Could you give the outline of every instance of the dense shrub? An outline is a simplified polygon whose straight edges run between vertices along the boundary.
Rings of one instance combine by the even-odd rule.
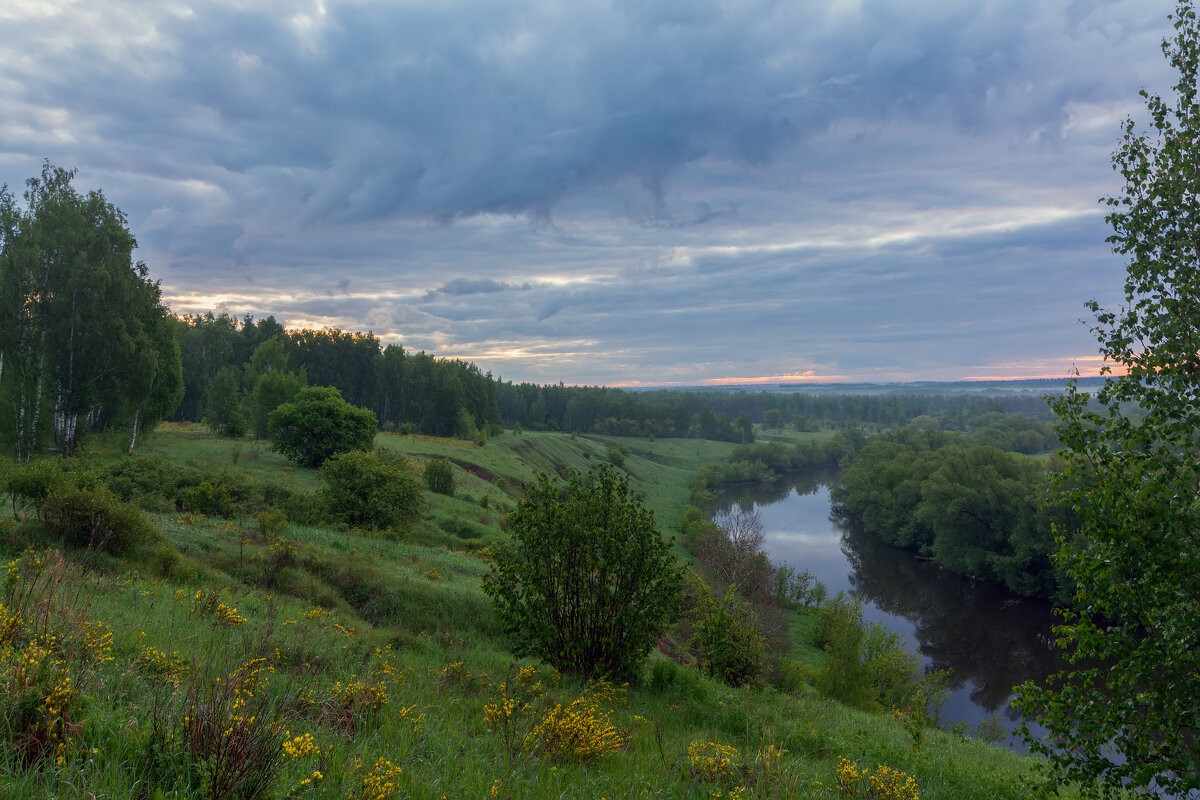
[[[42,459],[22,464],[10,470],[5,477],[5,488],[10,497],[14,516],[19,507],[31,507],[40,511],[42,504],[50,493],[65,482],[64,473],[57,462],[46,459]]]
[[[683,576],[672,555],[670,543],[659,535],[653,513],[634,498],[627,479],[609,465],[600,465],[585,475],[570,470],[565,484],[540,474],[507,520],[511,533],[510,545],[496,551],[494,571],[483,582],[516,654],[538,656],[560,670],[585,676],[604,675],[623,677],[634,672],[678,612]]]
[[[82,489],[67,485],[54,490],[44,500],[41,510],[43,524],[48,532],[61,538],[70,545],[101,550],[117,556],[160,538],[159,532],[139,509],[121,500],[105,489]]]
[[[331,457],[320,468],[320,478],[325,483],[318,496],[334,518],[351,526],[380,530],[404,530],[418,515],[422,505],[421,488],[406,459],[389,451],[358,452],[352,451]]]
[[[190,487],[183,491],[181,498],[185,509],[210,516],[231,516],[236,508],[227,488],[220,483],[214,484],[208,481],[204,481],[197,485]]]
[[[873,711],[910,706],[913,698],[920,695],[937,703],[948,674],[944,671],[923,674],[918,656],[907,651],[898,634],[880,625],[863,621],[862,602],[840,593],[821,609],[815,639],[828,655],[826,665],[815,677],[815,687],[824,694],[845,704]]]
[[[334,454],[357,450],[367,450],[372,446],[377,428],[374,412],[347,403],[335,387],[309,387],[300,391],[291,402],[282,404],[268,415],[268,427],[273,449],[299,465],[317,467]]]
[[[449,462],[438,460],[425,463],[424,470],[424,478],[426,486],[432,492],[445,495],[453,495],[455,490],[453,470]]]
[[[101,480],[107,488],[123,500],[135,502],[148,507],[154,507],[153,499],[172,500],[183,475],[180,468],[160,456],[135,454],[121,459],[110,465]]]

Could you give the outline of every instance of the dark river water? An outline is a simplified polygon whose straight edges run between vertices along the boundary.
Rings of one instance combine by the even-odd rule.
[[[1022,720],[1010,706],[1012,687],[1028,679],[1041,679],[1063,667],[1056,655],[1050,628],[1054,621],[1049,603],[1017,596],[1000,587],[972,581],[882,543],[831,517],[829,492],[822,475],[728,492],[721,502],[756,506],[766,534],[765,548],[772,561],[807,570],[828,586],[830,596],[845,590],[864,601],[864,618],[900,633],[909,649],[921,656],[927,669],[951,669],[953,676],[950,695],[938,718],[943,726],[964,722],[970,735],[983,723],[1002,746],[1024,750],[1021,740],[1012,733]]]

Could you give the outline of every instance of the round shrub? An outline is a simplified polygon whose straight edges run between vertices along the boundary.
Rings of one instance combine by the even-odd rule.
[[[144,514],[137,508],[120,500],[106,489],[84,489],[68,486],[51,491],[42,504],[41,513],[43,524],[48,532],[63,539],[67,544],[101,550],[114,555],[122,555],[160,538],[159,532]]]
[[[346,402],[335,387],[309,387],[300,391],[291,402],[282,404],[268,415],[268,425],[272,448],[294,462],[303,466],[318,467],[328,458],[337,453],[359,450],[364,451],[371,447],[377,430],[375,413]]]
[[[678,611],[683,578],[669,543],[660,536],[652,513],[635,498],[626,478],[609,465],[602,465],[585,474],[570,471],[565,485],[541,473],[507,520],[511,533],[511,544],[496,551],[494,570],[482,581],[517,655],[540,657],[559,670],[589,677],[601,675],[621,679],[637,672],[656,640],[674,619]]]
[[[204,481],[183,491],[182,498],[184,506],[188,510],[209,516],[229,516],[233,513],[235,505],[227,488],[222,484],[213,484],[208,481]]]
[[[19,465],[6,474],[5,487],[11,499],[14,515],[19,506],[31,507],[40,509],[41,505],[52,492],[65,483],[64,472],[56,461],[42,459]]]
[[[421,488],[406,459],[401,456],[371,452],[352,451],[328,458],[320,468],[319,476],[325,484],[319,493],[319,497],[334,518],[351,526],[378,530],[405,529],[418,515],[422,505]]]

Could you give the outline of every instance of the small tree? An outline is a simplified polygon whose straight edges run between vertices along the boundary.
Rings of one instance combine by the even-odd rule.
[[[432,492],[445,495],[453,495],[455,488],[453,469],[447,461],[435,460],[424,464],[424,478],[426,486]]]
[[[609,465],[600,465],[585,475],[571,470],[565,485],[540,474],[508,519],[512,542],[497,552],[494,571],[484,578],[484,590],[490,597],[517,656],[538,656],[561,671],[587,676],[626,677],[634,671],[679,612],[683,576],[671,552],[671,544],[659,535],[653,514],[633,497],[626,478]]]
[[[269,414],[268,423],[272,449],[303,466],[318,467],[328,458],[337,453],[371,449],[376,432],[376,419],[373,412],[352,405],[343,400],[339,391],[332,387],[308,387],[298,392],[293,401],[281,405]]]
[[[214,377],[208,388],[208,399],[204,415],[204,420],[211,430],[221,436],[229,438],[240,438],[246,433],[246,418],[239,408],[241,401],[241,371],[233,366],[228,365],[221,368]]]
[[[765,535],[758,511],[736,505],[717,514],[714,520],[715,526],[706,527],[701,533],[696,549],[696,555],[723,587],[730,587],[743,596],[749,598],[768,592],[772,569],[763,547]]]
[[[717,600],[699,578],[695,578],[698,596],[695,630],[690,642],[690,648],[702,673],[719,679],[732,686],[748,685],[758,681],[763,672],[766,653],[766,642],[754,610],[747,601],[737,595],[732,586],[727,589],[722,599]]]
[[[319,475],[324,484],[320,496],[327,509],[335,518],[352,526],[380,530],[405,530],[419,514],[421,506],[421,487],[407,460],[401,455],[388,456],[385,451],[364,452],[353,451],[331,456],[322,464]]]

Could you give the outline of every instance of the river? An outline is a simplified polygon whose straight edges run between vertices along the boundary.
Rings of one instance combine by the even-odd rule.
[[[832,519],[827,476],[816,475],[765,486],[744,488],[725,493],[722,503],[754,504],[764,526],[766,552],[774,563],[787,563],[799,570],[807,570],[827,586],[830,596],[845,590],[864,601],[864,618],[899,632],[909,650],[919,655],[928,669],[951,669],[953,676],[950,695],[940,713],[939,722],[943,727],[963,722],[969,735],[987,729],[987,738],[1018,750],[1025,750],[1022,741],[1012,733],[1022,720],[1010,706],[1012,687],[1028,679],[1040,680],[1064,666],[1055,651],[1050,627],[1054,622],[1049,602],[1017,596],[1003,588],[958,576],[908,552],[890,547],[842,522]]]

